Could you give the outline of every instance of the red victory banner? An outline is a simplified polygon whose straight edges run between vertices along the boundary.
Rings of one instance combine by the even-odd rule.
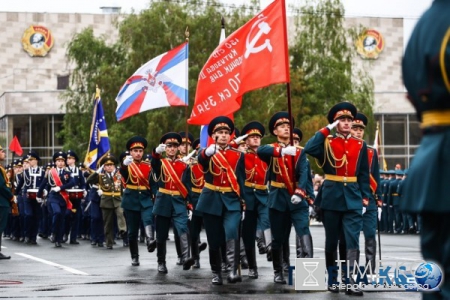
[[[261,12],[224,40],[213,52],[199,74],[194,106],[188,123],[196,125],[208,124],[215,116],[230,115],[241,108],[242,95],[247,92],[273,84],[289,82],[289,67],[286,25],[285,0],[275,0]]]

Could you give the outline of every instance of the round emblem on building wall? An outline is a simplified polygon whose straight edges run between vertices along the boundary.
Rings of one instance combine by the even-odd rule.
[[[50,30],[43,26],[33,25],[26,29],[22,37],[22,44],[24,49],[29,55],[33,57],[38,56],[42,57],[46,56],[52,47],[54,42],[54,40]]]
[[[377,59],[380,53],[383,51],[385,43],[382,34],[377,31],[372,29],[368,29],[361,34],[356,42],[356,47],[358,52],[363,58],[368,59]]]

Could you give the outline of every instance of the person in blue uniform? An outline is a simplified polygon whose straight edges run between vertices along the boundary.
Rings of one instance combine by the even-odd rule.
[[[18,209],[19,209],[19,215],[11,216],[11,224],[12,222],[11,231],[12,229],[11,236],[11,240],[17,241],[24,236],[23,219],[23,205],[23,192],[16,196]],[[13,163],[14,175],[14,179],[12,183],[14,186],[16,188],[20,180],[23,175],[23,170],[22,159],[20,158],[14,160]],[[22,207],[22,214],[20,213]]]
[[[3,232],[5,228],[11,208],[11,202],[17,202],[16,197],[12,194],[11,189],[11,184],[5,170],[2,165],[3,161],[5,160],[6,154],[2,147],[0,145],[0,260],[6,259],[10,259],[11,257],[3,254],[1,248]]]
[[[393,206],[393,212],[395,226],[394,229],[394,233],[396,234],[400,234],[403,230],[403,220],[401,211],[399,207],[400,202],[400,198],[398,192],[398,188],[402,179],[403,175],[404,174],[402,170],[395,170],[395,178],[393,182],[391,182],[390,188],[389,192],[390,192],[391,202]]]
[[[26,227],[25,232],[26,234],[24,242],[27,244],[37,244],[36,242],[40,220],[42,213],[41,206],[42,200],[38,200],[36,196],[37,191],[43,181],[45,173],[45,169],[38,165],[40,158],[38,154],[34,151],[29,151],[28,156],[29,168],[23,172],[23,175],[20,180],[15,191],[16,196],[21,194],[23,189],[27,196],[24,202],[25,224]]]
[[[336,265],[338,241],[342,229],[344,235],[347,249],[346,254],[350,272],[359,261],[359,236],[363,226],[362,216],[363,208],[368,206],[370,197],[368,156],[366,142],[351,136],[351,126],[357,111],[356,107],[348,102],[342,102],[333,106],[329,111],[327,117],[330,124],[320,130],[307,142],[304,151],[315,158],[325,174],[325,179],[322,187],[320,207],[322,211],[326,238],[325,243],[325,256],[327,269]],[[362,291],[350,284],[346,290],[346,294],[353,295],[363,295]],[[353,284],[354,280],[352,276],[347,276],[346,282]],[[332,285],[328,287],[331,292],[340,292]],[[335,135],[330,135],[331,131],[336,126],[336,131]],[[333,279],[334,275],[329,277]]]
[[[449,237],[450,223],[450,208],[449,204],[450,186],[449,182],[450,174],[450,44],[450,2],[446,0],[435,0],[430,7],[419,20],[413,31],[405,51],[402,63],[403,80],[408,93],[408,98],[415,108],[423,135],[420,146],[417,150],[408,170],[408,177],[404,184],[404,194],[406,201],[402,202],[400,208],[407,212],[420,214],[422,221],[421,234],[421,249],[424,260],[436,262],[442,268],[444,281],[440,287],[441,292],[423,293],[424,299],[450,299],[450,241]]]
[[[48,200],[47,205],[50,205],[52,213],[52,232],[55,243],[55,247],[61,247],[61,243],[63,242],[64,224],[64,218],[66,209],[71,209],[71,204],[66,190],[72,188],[75,184],[70,172],[66,167],[67,153],[60,151],[53,154],[53,160],[55,163],[56,167],[50,170],[41,182],[37,196],[38,198],[42,199],[45,189],[48,193]]]
[[[223,285],[221,270],[221,245],[225,240],[227,249],[229,263],[231,264],[231,269],[227,276],[227,282],[232,283],[241,282],[242,278],[238,273],[240,245],[240,225],[241,219],[245,218],[245,204],[243,200],[245,175],[245,169],[244,154],[228,146],[234,129],[234,123],[228,117],[220,116],[210,121],[208,128],[208,133],[216,142],[198,153],[198,161],[203,166],[205,183],[198,201],[197,210],[203,214],[203,219],[209,247],[210,263],[213,275],[212,284],[217,285]]]
[[[122,177],[122,183],[125,189],[123,193],[121,206],[124,210],[127,226],[130,252],[133,266],[140,266],[139,258],[138,235],[141,219],[144,225],[147,237],[147,247],[149,252],[154,252],[156,245],[156,241],[154,240],[153,221],[153,193],[151,179],[151,165],[143,160],[144,156],[144,151],[147,147],[147,140],[140,136],[134,136],[127,141],[126,147],[130,154],[124,157],[120,170]]]
[[[273,238],[272,245],[272,260],[274,272],[274,283],[286,284],[283,273],[282,258],[282,247],[289,238],[290,229],[293,223],[296,232],[299,236],[310,235],[309,224],[309,205],[306,200],[307,193],[306,192],[307,180],[310,179],[305,152],[297,146],[290,145],[290,132],[293,128],[295,124],[291,124],[288,113],[283,111],[274,114],[271,118],[268,126],[270,133],[277,137],[277,142],[259,147],[257,153],[260,158],[270,166],[268,171],[270,180],[269,195],[269,216]]]
[[[395,222],[395,218],[394,199],[395,201],[397,196],[396,192],[398,184],[398,182],[395,175],[396,170],[390,170],[386,173],[388,173],[389,177],[385,187],[385,194],[387,206],[387,223],[388,229],[387,233],[391,234],[395,233],[395,228],[394,224]]]
[[[158,265],[158,272],[163,273],[167,273],[166,260],[166,243],[171,221],[173,220],[175,230],[179,236],[180,244],[181,262],[183,266],[183,270],[189,270],[194,263],[194,260],[190,256],[188,221],[188,212],[191,219],[192,217],[192,205],[190,204],[189,193],[187,187],[189,178],[188,165],[181,158],[177,157],[178,148],[182,141],[181,137],[178,133],[170,132],[161,137],[160,143],[153,152],[151,163],[155,180],[158,185],[158,189],[153,210],[156,222],[156,238]],[[165,152],[166,158],[162,157]]]
[[[69,244],[79,244],[77,238],[79,231],[79,227],[80,221],[82,214],[81,207],[81,203],[82,199],[70,199],[72,203],[73,210],[67,210],[65,218],[65,233],[63,239],[65,241],[69,240]],[[74,151],[69,149],[66,153],[67,153],[67,168],[70,170],[75,183],[73,188],[83,190],[83,198],[86,197],[87,193],[85,189],[86,187],[86,181],[81,170],[75,165],[79,160],[78,156]]]

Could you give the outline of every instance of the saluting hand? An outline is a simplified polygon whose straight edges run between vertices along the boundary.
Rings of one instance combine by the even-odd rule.
[[[128,155],[128,157],[127,155],[123,161],[123,164],[126,166],[130,165],[133,161],[133,159],[131,155]]]
[[[234,142],[238,143],[242,141],[243,140],[248,137],[248,134],[244,134],[246,135],[243,135],[234,139]]]
[[[161,154],[164,152],[165,152],[166,146],[166,144],[160,144],[160,146],[159,144],[155,150],[156,153]]]
[[[340,122],[339,119],[337,120],[331,124],[328,124],[326,127],[330,130],[331,130],[336,127],[339,123]]]

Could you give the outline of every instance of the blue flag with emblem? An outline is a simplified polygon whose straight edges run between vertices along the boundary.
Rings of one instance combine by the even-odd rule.
[[[87,151],[85,160],[84,165],[92,170],[96,170],[98,161],[106,154],[110,151],[110,144],[108,135],[107,130],[107,126],[101,101],[100,93],[100,89],[97,87],[96,91],[92,122],[90,134],[89,147]]]

